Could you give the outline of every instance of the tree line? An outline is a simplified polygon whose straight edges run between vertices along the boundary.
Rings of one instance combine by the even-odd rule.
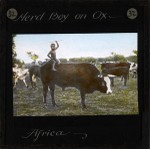
[[[135,50],[133,50],[133,55],[126,57],[122,55],[114,53],[113,51],[111,54],[111,56],[103,58],[86,57],[75,58],[71,58],[70,57],[69,62],[84,62],[97,63],[112,62],[112,61],[115,62],[125,62],[129,61],[137,63],[137,51]],[[60,61],[63,62],[67,62],[67,59],[63,58],[61,58]]]

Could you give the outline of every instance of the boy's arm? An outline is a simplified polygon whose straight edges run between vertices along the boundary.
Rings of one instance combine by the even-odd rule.
[[[59,48],[59,45],[57,41],[55,41],[57,45],[57,48],[56,46],[55,50]]]
[[[50,59],[51,57],[51,53],[50,51],[47,55]]]

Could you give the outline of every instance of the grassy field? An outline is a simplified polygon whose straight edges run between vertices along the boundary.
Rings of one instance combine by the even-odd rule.
[[[87,94],[86,97],[86,103],[87,109],[83,110],[82,110],[80,102],[80,96],[79,91],[74,88],[66,88],[64,92],[60,87],[56,86],[55,95],[55,100],[58,106],[59,107],[52,107],[51,101],[49,92],[47,97],[48,107],[46,108],[43,106],[42,87],[40,80],[38,80],[38,89],[34,90],[33,90],[30,85],[28,89],[21,83],[15,88],[13,92],[14,116],[59,116],[86,115],[117,115],[134,114],[138,114],[137,90],[137,83],[136,79],[134,79],[130,78],[127,83],[127,87],[123,87],[123,82],[120,81],[120,78],[115,78],[115,85],[116,86],[112,87],[113,93],[109,95],[104,94],[97,91],[91,94]]]

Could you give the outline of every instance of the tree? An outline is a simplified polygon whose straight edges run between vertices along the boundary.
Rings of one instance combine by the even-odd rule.
[[[133,53],[137,56],[138,55],[138,51],[137,50],[133,50]]]
[[[133,55],[126,57],[128,61],[130,61],[136,63],[137,63],[137,56],[136,55]]]
[[[128,60],[132,62],[137,63],[137,59],[138,51],[136,50],[134,50],[132,51],[134,55],[131,55],[127,57]]]
[[[67,59],[65,58],[60,58],[60,60],[59,58],[60,62],[67,62]]]
[[[92,63],[96,63],[97,59],[92,57],[81,57],[79,58],[70,58],[69,61],[72,62],[83,62]]]
[[[14,39],[16,36],[14,33],[12,36],[12,54],[13,62],[14,64],[14,60],[15,60],[17,56],[16,49],[15,50],[16,46],[14,40]]]
[[[37,54],[31,52],[27,52],[28,55],[35,63],[36,61],[39,57]]]
[[[114,61],[125,62],[127,61],[125,57],[122,55],[114,53],[116,52],[111,52],[111,56],[107,59]]]
[[[15,41],[14,40],[16,36],[14,33],[12,36],[13,37],[12,42],[12,56],[13,66],[16,64],[18,64],[18,67],[23,67],[21,66],[25,63],[16,57],[18,56],[17,55]]]

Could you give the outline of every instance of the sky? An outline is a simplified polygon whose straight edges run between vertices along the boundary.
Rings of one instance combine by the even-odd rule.
[[[44,61],[47,57],[48,59],[47,55],[50,50],[50,44],[56,41],[58,41],[59,45],[59,47],[56,52],[57,54],[57,58],[65,58],[69,59],[70,58],[85,57],[89,57],[102,58],[110,56],[112,51],[113,52],[126,56],[133,55],[133,50],[137,50],[137,33],[109,33],[101,34],[103,33],[100,33],[96,34],[17,34],[14,38],[14,40],[16,47],[17,58],[25,62],[25,63],[29,63],[32,62],[31,57],[30,59],[26,52],[32,52],[38,55],[39,59],[37,60]]]

